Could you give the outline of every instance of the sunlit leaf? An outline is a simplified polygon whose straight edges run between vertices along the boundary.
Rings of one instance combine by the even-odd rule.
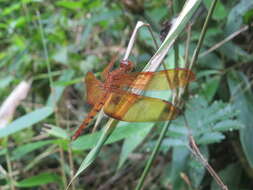
[[[4,137],[12,134],[28,127],[32,126],[32,125],[37,123],[51,115],[53,112],[53,108],[51,107],[43,107],[27,114],[15,120],[7,126],[4,128],[0,130],[0,137]]]
[[[61,177],[54,173],[41,173],[41,174],[33,176],[34,177],[27,178],[22,180],[18,182],[17,182],[16,186],[19,187],[32,187],[39,186],[50,183],[55,182],[59,184],[61,184]]]
[[[135,125],[136,128],[140,128],[141,130],[136,131],[134,134],[125,139],[121,152],[119,161],[118,165],[118,169],[121,168],[124,163],[127,159],[127,158],[132,151],[141,143],[150,131],[153,128],[151,127],[155,124],[150,123],[152,124],[139,124]]]
[[[46,141],[42,141],[31,143],[30,143],[17,147],[12,153],[12,158],[10,159],[14,160],[19,159],[23,157],[25,155],[42,147],[52,143],[54,141],[50,140],[44,140]]]

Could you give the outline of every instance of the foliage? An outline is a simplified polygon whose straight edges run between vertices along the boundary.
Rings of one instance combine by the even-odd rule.
[[[88,155],[88,151],[97,146],[105,132],[105,128],[93,133],[89,131],[74,142],[69,141],[71,136],[89,110],[85,103],[85,89],[82,84],[84,75],[90,70],[99,76],[106,63],[115,55],[123,56],[129,39],[137,20],[142,20],[151,24],[158,40],[162,22],[172,19],[182,9],[183,3],[175,1],[172,7],[167,1],[150,1],[134,0],[134,5],[124,0],[120,1],[82,0],[75,1],[65,0],[52,1],[32,0],[11,1],[0,0],[0,50],[0,103],[4,102],[13,89],[23,80],[32,80],[32,87],[27,98],[19,106],[15,113],[15,119],[4,128],[0,129],[0,189],[36,188],[65,189],[73,174]],[[146,189],[166,189],[170,187],[175,190],[192,189],[210,189],[214,190],[219,188],[204,166],[204,163],[192,156],[187,137],[192,134],[202,153],[231,190],[240,189],[248,190],[253,188],[252,115],[253,110],[252,89],[252,31],[247,30],[212,51],[207,51],[241,28],[251,23],[253,4],[251,0],[218,1],[203,44],[197,64],[193,68],[197,79],[187,89],[186,103],[182,115],[172,122],[161,147],[158,157],[152,167]],[[128,123],[120,122],[103,144],[103,149],[91,159],[96,163],[87,169],[73,185],[72,189],[134,189],[137,181],[148,157],[156,142],[159,134],[166,123]],[[135,70],[140,71],[156,51],[148,30],[142,28],[130,58],[134,62],[138,62]],[[193,24],[189,49],[190,57],[193,52],[200,35],[206,13],[212,1],[205,0],[192,19]],[[186,41],[187,31],[185,30],[176,41],[178,50],[170,51],[164,62],[170,68],[176,57],[181,58],[179,62],[185,64]],[[168,93],[158,92],[159,97],[166,99]],[[110,187],[111,181],[115,185]],[[104,120],[99,125],[103,126]]]

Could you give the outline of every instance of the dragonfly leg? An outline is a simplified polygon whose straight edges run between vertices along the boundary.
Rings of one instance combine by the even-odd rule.
[[[105,80],[110,72],[116,61],[117,57],[117,55],[114,55],[110,62],[103,71],[101,75],[103,80]]]

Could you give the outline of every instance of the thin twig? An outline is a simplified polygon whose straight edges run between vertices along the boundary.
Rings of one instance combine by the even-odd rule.
[[[64,153],[63,149],[59,143],[58,147],[59,147],[58,151],[59,149],[60,160],[59,158],[60,164],[61,168],[60,166],[61,175],[63,183],[63,187],[66,188],[67,186],[67,177],[64,169],[65,163]],[[60,127],[59,120],[60,120],[59,117],[58,109],[55,109],[55,121],[56,125]],[[56,105],[56,103],[53,104]]]
[[[223,40],[213,46],[209,49],[199,55],[199,57],[203,57],[217,49],[223,45],[237,36],[242,33],[248,30],[249,26],[248,25],[243,27],[242,28],[235,32],[231,34]]]
[[[202,47],[203,42],[206,32],[209,21],[211,19],[211,15],[213,14],[215,6],[216,6],[217,0],[213,0],[210,8],[208,12],[207,16],[205,20],[204,25],[201,31],[199,40],[198,41],[197,45],[193,54],[193,55],[189,68],[191,69],[193,65],[194,64],[195,64],[198,58],[198,56],[200,51],[201,45]]]
[[[189,68],[189,49],[190,41],[191,37],[190,39],[191,35],[192,23],[189,23],[187,27],[187,37],[185,45],[185,58],[186,68]]]
[[[209,164],[208,162],[201,153],[194,140],[193,136],[189,133],[189,144],[191,151],[195,157],[199,160],[200,160],[200,161],[209,172],[216,182],[220,187],[223,190],[228,190],[228,188],[223,182],[219,176],[215,171]]]
[[[186,128],[187,126],[188,132],[189,148],[193,154],[203,165],[209,172],[216,182],[220,187],[223,190],[228,190],[227,186],[223,183],[221,179],[215,171],[210,165],[203,155],[201,153],[193,137],[192,132],[188,123],[185,115],[183,114],[184,121],[185,123]]]
[[[59,145],[60,160],[61,170],[61,174],[64,188],[66,188],[67,184],[67,179],[66,174],[64,168],[65,162],[63,148]]]
[[[15,190],[15,186],[13,182],[14,182],[14,180],[12,176],[12,166],[11,161],[9,156],[8,147],[5,155],[5,156],[7,164],[8,172],[8,177],[10,181],[9,184],[10,184],[10,188],[11,190]],[[6,139],[8,140],[8,136]]]
[[[73,147],[69,146],[68,151],[68,160],[70,168],[70,179],[74,177],[74,165],[72,153],[72,148]],[[71,105],[68,102],[66,105],[68,109],[67,110],[67,119],[68,121],[70,117],[69,110]],[[75,190],[75,183],[74,181],[71,185],[71,189],[74,190]],[[67,125],[67,131],[70,131],[70,126],[69,122],[65,125]]]

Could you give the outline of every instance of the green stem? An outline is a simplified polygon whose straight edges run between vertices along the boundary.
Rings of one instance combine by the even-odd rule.
[[[39,24],[40,35],[41,35],[43,47],[44,53],[46,59],[46,63],[47,67],[48,75],[51,91],[53,90],[53,82],[51,68],[50,64],[48,51],[47,49],[47,45],[44,33],[43,28],[41,21],[40,13],[41,12],[37,11],[37,15]]]
[[[212,15],[216,5],[217,1],[218,0],[213,0],[210,8],[208,12],[207,16],[205,20],[204,25],[201,32],[199,40],[195,49],[193,55],[190,65],[189,69],[190,68],[192,68],[193,64],[197,61],[201,46],[202,46],[203,42],[206,32],[209,21]]]
[[[7,147],[8,141],[8,136],[6,139],[6,148],[7,150],[5,156],[7,164],[8,174],[9,182],[10,186],[10,190],[15,190],[14,180],[12,176],[12,167],[11,160],[9,154],[8,145]]]
[[[170,125],[171,121],[169,121],[168,124],[164,124],[167,126],[163,127],[158,140],[154,149],[147,163],[143,172],[136,188],[134,189],[136,190],[140,190],[142,187],[145,179],[151,167],[153,161],[157,154],[163,139],[165,137],[167,130]]]

